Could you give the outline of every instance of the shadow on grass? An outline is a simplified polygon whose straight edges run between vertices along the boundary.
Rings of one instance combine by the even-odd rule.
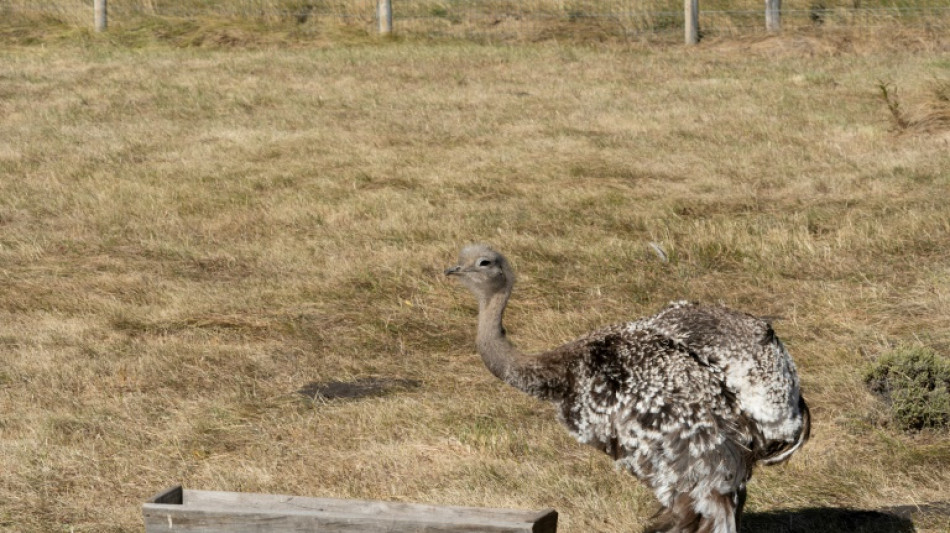
[[[409,390],[417,388],[422,384],[418,381],[409,379],[369,377],[347,382],[336,381],[318,382],[309,383],[297,391],[300,394],[315,400],[356,400],[366,398],[384,396],[392,392],[403,390]]]
[[[917,531],[913,522],[919,517],[929,515],[950,516],[950,503],[935,503],[918,506],[899,506],[884,508],[877,510],[864,510],[841,508],[813,508],[745,514],[742,518],[741,531],[747,533],[900,533]]]

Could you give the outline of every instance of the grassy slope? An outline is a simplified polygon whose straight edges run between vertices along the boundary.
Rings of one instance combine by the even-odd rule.
[[[950,445],[945,434],[906,436],[882,423],[878,407],[860,383],[864,363],[894,342],[924,342],[946,352],[950,322],[950,152],[947,134],[895,135],[877,91],[877,80],[893,80],[907,109],[926,100],[930,81],[950,76],[950,55],[938,49],[863,48],[845,40],[800,38],[706,45],[697,49],[564,46],[552,43],[498,47],[420,42],[261,49],[127,48],[88,35],[45,47],[4,47],[0,52],[0,472],[0,529],[114,531],[140,528],[138,503],[161,487],[182,481],[186,487],[514,507],[557,507],[564,531],[630,531],[652,514],[652,496],[599,455],[572,442],[553,420],[553,410],[494,382],[473,353],[474,309],[469,296],[439,275],[463,243],[488,240],[509,253],[522,276],[508,316],[511,333],[527,350],[547,347],[602,324],[651,312],[673,298],[719,301],[764,315],[782,316],[775,326],[796,357],[816,419],[812,443],[787,466],[759,471],[751,486],[750,511],[814,507],[874,507],[949,499]],[[310,403],[293,392],[307,382],[369,375],[418,379],[422,387],[389,397],[349,403]],[[645,246],[648,241],[663,243],[672,261],[662,265]]]

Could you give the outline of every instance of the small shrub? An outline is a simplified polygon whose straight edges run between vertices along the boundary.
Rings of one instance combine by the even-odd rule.
[[[882,81],[878,81],[878,88],[882,99],[885,103],[892,117],[894,124],[898,131],[904,131],[910,126],[910,122],[906,115],[896,94],[896,87],[889,83]]]
[[[946,80],[935,80],[930,89],[930,95],[917,105],[913,113],[907,112],[898,97],[896,87],[892,84],[880,81],[878,85],[879,94],[890,112],[896,132],[936,133],[950,130],[950,83]]]
[[[923,347],[902,347],[884,355],[867,371],[864,378],[871,391],[881,396],[889,404],[893,419],[903,430],[920,430],[926,428],[950,428],[950,360],[935,353],[931,350]]]

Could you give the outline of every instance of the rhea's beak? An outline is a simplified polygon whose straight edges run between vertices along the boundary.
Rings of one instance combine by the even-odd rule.
[[[454,267],[447,268],[444,272],[445,275],[448,276],[459,274],[461,270],[461,266],[452,266]]]

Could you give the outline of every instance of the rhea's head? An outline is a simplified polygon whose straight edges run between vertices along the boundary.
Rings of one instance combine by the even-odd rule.
[[[459,254],[458,264],[445,270],[447,276],[458,278],[460,282],[471,290],[475,295],[484,300],[490,299],[495,294],[510,291],[514,283],[514,273],[506,258],[486,244],[475,244],[464,247]]]

